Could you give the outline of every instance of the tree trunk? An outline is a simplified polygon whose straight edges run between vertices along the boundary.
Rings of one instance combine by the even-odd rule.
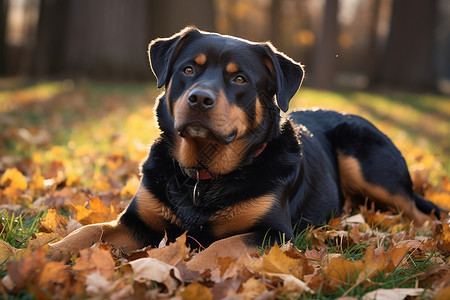
[[[271,18],[270,23],[270,30],[271,28],[270,37],[271,41],[275,46],[276,47],[281,47],[283,43],[283,34],[281,26],[282,12],[282,6],[283,0],[272,0],[270,15]]]
[[[193,25],[202,30],[209,31],[215,31],[215,12],[214,1],[210,0],[194,0],[190,1],[182,0],[166,0],[164,1],[150,1],[150,25],[152,36],[153,38],[164,37],[168,37],[179,31],[186,26]]]
[[[65,65],[66,69],[78,76],[87,76],[112,80],[151,78],[151,72],[148,64],[147,53],[147,46],[150,41],[148,25],[148,2],[144,0],[125,1],[121,0],[65,0],[61,2],[69,2],[70,12],[67,22],[67,45],[65,59]]]
[[[313,73],[313,86],[322,89],[331,89],[334,85],[334,80],[336,65],[336,61],[338,53],[337,48],[338,22],[337,23],[338,0],[326,0],[324,13],[322,27],[318,35],[318,42],[314,60]]]
[[[37,44],[34,56],[34,63],[31,71],[35,76],[42,77],[46,77],[51,76],[62,71],[64,66],[65,41],[66,35],[65,30],[67,26],[68,5],[68,1],[48,0],[42,0],[40,6],[37,40]]]
[[[375,84],[384,86],[414,90],[436,90],[436,72],[434,64],[434,47],[435,39],[434,34],[437,16],[437,0],[393,0],[391,24],[391,28],[383,61],[380,65],[380,69]]]
[[[6,75],[6,63],[5,59],[6,55],[6,45],[5,41],[6,31],[6,24],[8,8],[8,0],[0,0],[0,76],[2,76]]]

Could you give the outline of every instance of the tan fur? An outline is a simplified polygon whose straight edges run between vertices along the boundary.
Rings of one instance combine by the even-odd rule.
[[[167,107],[170,113],[173,114],[173,109],[171,109],[170,104],[170,90],[172,83],[172,79],[170,79],[170,80],[165,91],[166,101]]]
[[[212,223],[212,231],[217,239],[218,239],[234,234],[247,231],[252,226],[264,215],[273,208],[276,198],[272,195],[266,195],[261,197],[238,203],[224,210],[219,212],[208,221]]]
[[[203,54],[199,54],[194,60],[197,65],[204,65],[206,62],[206,55],[202,53]]]
[[[229,63],[226,67],[226,71],[231,74],[237,72],[239,70],[239,66],[235,63],[231,62],[233,63]]]
[[[218,145],[216,153],[210,163],[208,168],[211,173],[216,174],[225,174],[230,172],[236,169],[239,165],[241,161],[243,153],[247,152],[248,145],[243,139],[239,139],[227,145]]]
[[[138,190],[135,197],[136,205],[139,218],[151,228],[157,232],[163,232],[163,229],[167,227],[168,223],[176,224],[179,225],[180,223],[179,219],[175,216],[169,208],[162,203],[143,186],[141,185]]]
[[[250,125],[247,117],[244,111],[236,105],[229,103],[223,91],[220,91],[214,107],[207,112],[211,124],[218,132],[222,132],[224,136],[237,132],[236,139],[228,145],[224,145],[212,140],[193,139],[188,137],[182,138],[176,135],[175,148],[173,154],[180,163],[186,167],[192,167],[197,166],[200,162],[208,167],[209,171],[214,174],[225,174],[230,172],[236,168],[240,163],[243,155],[247,149],[248,145],[242,138],[247,132]],[[176,101],[174,107],[175,127],[187,117],[190,111],[187,101],[187,95],[197,86],[194,86],[187,90],[180,99]]]
[[[370,183],[365,180],[362,174],[361,168],[358,161],[353,157],[338,153],[338,160],[341,182],[341,186],[345,199],[344,209],[348,210],[356,205],[353,198],[354,195],[367,197],[386,207],[393,211],[403,212],[405,216],[414,221],[416,225],[421,225],[426,221],[432,219],[420,211],[419,211],[415,205],[414,200],[404,195],[396,194],[392,194],[384,188]]]
[[[275,69],[273,64],[270,58],[266,57],[265,56],[264,61],[267,67],[272,75],[275,75]]]
[[[262,123],[264,115],[264,110],[259,98],[257,97],[255,101],[255,116],[254,120],[253,127],[256,128]]]
[[[75,253],[80,250],[90,247],[94,244],[102,241],[107,242],[126,253],[139,249],[140,247],[132,237],[132,233],[122,224],[121,224],[116,220],[111,222],[101,223],[83,226],[70,234],[60,241],[49,245],[50,247],[50,255],[53,260],[69,259],[71,253]]]

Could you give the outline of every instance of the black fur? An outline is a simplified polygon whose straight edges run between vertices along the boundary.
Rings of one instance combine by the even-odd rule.
[[[300,111],[291,113],[288,117],[280,117],[280,110],[287,112],[290,100],[301,84],[303,77],[303,67],[276,50],[268,43],[260,44],[222,35],[202,32],[191,27],[167,39],[153,41],[149,50],[152,68],[158,80],[158,87],[165,86],[166,90],[157,103],[156,110],[161,136],[153,144],[149,155],[142,167],[142,181],[140,189],[144,189],[154,196],[156,202],[170,212],[176,221],[161,217],[165,225],[161,228],[152,228],[147,220],[142,220],[138,205],[139,192],[120,219],[134,234],[135,239],[144,246],[150,244],[156,245],[166,232],[171,241],[185,231],[193,238],[189,244],[206,246],[216,240],[238,234],[253,233],[253,242],[262,243],[265,236],[276,242],[283,232],[287,240],[294,237],[293,227],[304,228],[308,223],[316,224],[324,221],[333,213],[340,213],[344,202],[337,158],[337,150],[359,161],[365,181],[382,187],[391,193],[408,195],[412,199],[421,199],[419,208],[430,214],[431,209],[439,213],[439,208],[413,194],[411,180],[404,161],[400,153],[388,138],[367,121],[359,117],[328,111]],[[244,145],[241,153],[236,153],[240,163],[230,171],[210,175],[211,179],[197,180],[183,172],[184,167],[175,157],[177,139],[185,138],[174,126],[175,112],[174,107],[195,83],[214,92],[223,91],[228,104],[237,106],[242,112],[248,124],[254,124],[258,118],[255,104],[257,97],[262,105],[263,116],[257,126],[249,126],[245,135],[239,138]],[[246,216],[250,211],[240,211],[240,205],[266,196],[273,200],[265,213],[250,221],[243,227],[232,214],[228,223],[219,224],[226,230],[217,235],[216,215],[234,208],[233,214]],[[233,75],[224,71],[229,62],[239,64],[239,74],[245,77],[245,84],[236,84]],[[207,55],[205,64],[196,64],[192,61],[199,52]],[[193,75],[185,75],[183,71],[186,65],[193,66]],[[223,146],[225,142],[210,136],[211,144]],[[200,163],[188,168],[203,169],[205,164]],[[233,126],[227,123],[223,127]]]

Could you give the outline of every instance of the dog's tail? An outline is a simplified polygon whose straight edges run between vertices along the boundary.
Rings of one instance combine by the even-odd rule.
[[[445,215],[449,213],[450,212],[438,206],[432,202],[428,200],[427,200],[420,196],[416,194],[414,194],[414,200],[417,208],[424,213],[428,215],[432,213],[433,212],[437,218],[441,218],[445,213]]]

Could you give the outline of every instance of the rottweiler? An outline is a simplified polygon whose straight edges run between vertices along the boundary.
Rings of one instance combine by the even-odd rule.
[[[169,38],[155,40],[148,46],[151,67],[157,79],[158,88],[166,88],[154,106],[161,135],[154,141],[147,157],[141,167],[142,176],[139,189],[129,205],[116,221],[84,226],[51,246],[51,252],[56,257],[87,247],[101,239],[126,252],[150,245],[157,246],[166,233],[169,241],[188,231],[187,243],[192,247],[208,247],[210,255],[227,255],[260,245],[265,241],[276,242],[291,240],[295,235],[294,228],[301,230],[309,224],[318,224],[325,221],[333,214],[339,214],[369,200],[381,208],[401,212],[418,225],[422,225],[433,211],[437,215],[442,211],[439,207],[415,194],[405,160],[389,138],[366,120],[358,116],[323,110],[301,110],[286,114],[290,100],[298,90],[304,77],[304,67],[275,49],[270,43],[256,43],[234,37],[201,31],[190,26]]]

